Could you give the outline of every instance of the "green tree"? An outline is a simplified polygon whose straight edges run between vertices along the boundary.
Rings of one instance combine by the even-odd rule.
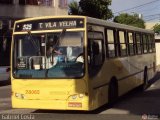
[[[111,0],[80,0],[79,3],[79,7],[78,7],[76,2],[74,0],[69,6],[71,12],[70,13],[72,14],[83,15],[92,17],[102,19],[111,19],[113,17],[113,13],[112,12],[108,7],[110,4],[111,6]],[[78,9],[79,8],[81,9]]]
[[[69,7],[69,13],[67,14],[74,15],[79,15],[80,13],[80,11],[79,6],[77,1],[73,1],[68,5]]]
[[[120,15],[115,17],[113,21],[119,23],[129,25],[136,27],[143,28],[145,28],[145,23],[143,19],[139,18],[138,14],[135,13],[134,15],[130,15],[126,13],[124,13],[120,14]]]
[[[156,33],[160,33],[160,24],[158,23],[154,25],[153,28],[154,32]]]

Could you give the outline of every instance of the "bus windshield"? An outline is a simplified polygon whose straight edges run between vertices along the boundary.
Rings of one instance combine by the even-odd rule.
[[[82,77],[84,74],[84,52],[83,45],[84,33],[82,32],[71,32],[63,31],[61,32],[46,33],[40,34],[34,34],[30,32],[28,32],[28,34],[15,35],[14,38],[14,53],[13,62],[14,60],[13,69],[13,74],[15,78],[73,78]]]

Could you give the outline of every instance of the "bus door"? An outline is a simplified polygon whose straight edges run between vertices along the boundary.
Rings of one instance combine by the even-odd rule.
[[[89,67],[89,73],[90,77],[92,77],[96,75],[100,70],[103,64],[104,60],[104,54],[103,39],[103,33],[99,32],[88,32],[88,51],[89,59],[88,57]]]

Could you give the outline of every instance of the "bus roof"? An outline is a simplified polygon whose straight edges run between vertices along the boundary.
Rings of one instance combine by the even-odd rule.
[[[140,28],[127,25],[118,23],[112,22],[106,20],[98,19],[90,17],[87,17],[87,22],[93,24],[97,25],[106,26],[114,28],[125,29],[133,31],[141,32],[154,33],[154,31],[152,30],[144,29]]]
[[[114,28],[125,29],[132,31],[142,32],[151,33],[153,34],[155,32],[152,30],[144,29],[140,28],[127,25],[123,24],[119,24],[119,23],[112,22],[105,20],[94,18],[85,16],[71,15],[68,15],[64,16],[44,16],[40,17],[28,18],[15,21],[15,23],[17,23],[35,20],[54,18],[85,18],[87,19],[87,23],[93,24],[95,25],[106,26]]]
[[[74,15],[66,15],[62,16],[45,16],[37,17],[27,18],[14,21],[17,23],[29,21],[40,20],[46,19],[57,18],[86,18],[86,16],[80,16],[76,15],[78,16]]]

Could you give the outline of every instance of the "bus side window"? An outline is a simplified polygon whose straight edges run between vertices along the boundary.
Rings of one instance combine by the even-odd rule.
[[[123,31],[119,31],[118,33],[119,37],[118,35],[120,46],[120,52],[121,56],[126,56],[127,54],[127,50],[125,36],[125,32]]]
[[[152,52],[156,52],[155,46],[155,42],[154,35],[151,35],[151,40],[152,48]]]
[[[152,41],[150,33],[148,36],[148,50],[150,51],[147,51],[151,53],[152,51]]]
[[[142,52],[142,44],[141,46],[142,42],[141,44],[141,38],[140,34],[136,34],[136,40],[137,50],[137,54],[141,54]]]
[[[110,57],[112,58],[116,56],[115,51],[115,44],[114,40],[115,42],[114,34],[114,30],[108,29],[107,30],[107,42],[106,42],[108,46],[105,47],[108,48],[107,53],[106,54]]]
[[[127,35],[128,39],[128,41],[129,45],[128,43],[129,47],[129,53],[130,55],[134,55],[134,40],[133,33],[132,32],[128,32],[128,37]]]
[[[145,34],[143,34],[142,39],[143,37],[142,41],[143,39],[143,53],[147,53],[148,49],[148,36]]]

